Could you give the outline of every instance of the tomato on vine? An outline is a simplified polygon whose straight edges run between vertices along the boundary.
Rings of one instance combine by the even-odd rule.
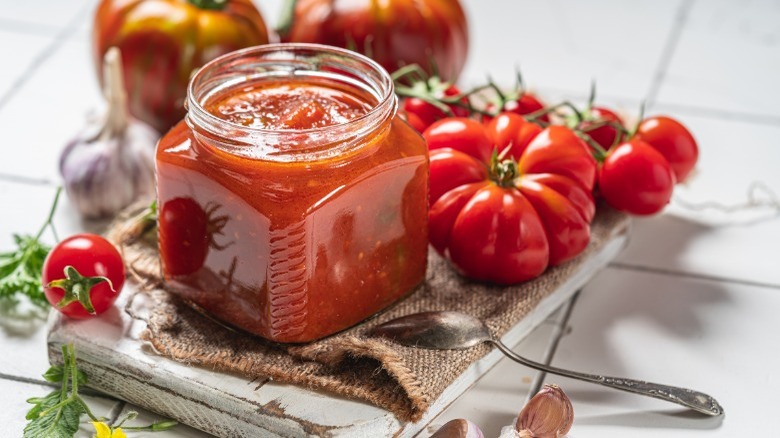
[[[675,182],[675,176],[669,163],[663,155],[644,141],[637,139],[633,139],[619,145],[608,152],[601,166],[599,173],[599,184],[600,192],[609,205],[619,210],[636,215],[651,215],[659,212],[670,202]]]
[[[423,134],[431,148],[429,233],[432,246],[466,276],[473,279],[501,284],[513,284],[539,276],[548,266],[560,264],[578,255],[588,244],[595,207],[591,193],[595,181],[596,164],[585,143],[566,127],[552,126],[539,132],[523,147],[516,148],[514,143],[506,144],[499,153],[495,139],[509,139],[523,137],[520,133],[531,123],[514,114],[501,120],[509,122],[502,133],[495,130],[502,122],[485,126],[471,119],[451,118],[436,122]]]
[[[619,115],[611,109],[601,106],[591,106],[585,115],[585,119],[579,123],[578,129],[586,133],[589,137],[603,148],[607,150],[625,140],[625,124]]]
[[[94,234],[84,233],[71,236],[57,244],[46,257],[42,273],[42,281],[46,298],[53,307],[65,315],[78,320],[101,314],[111,307],[116,300],[124,284],[125,278],[125,271],[122,257],[115,247],[103,237]]]
[[[675,119],[665,116],[655,116],[643,119],[638,126],[635,134],[635,138],[642,140],[651,146],[663,155],[669,163],[675,175],[677,182],[681,182],[685,180],[693,169],[698,159],[698,146],[693,136],[687,128]]]

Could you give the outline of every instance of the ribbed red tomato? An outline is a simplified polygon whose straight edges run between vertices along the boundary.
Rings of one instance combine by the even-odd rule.
[[[110,47],[117,47],[121,50],[124,69],[124,79],[130,113],[164,133],[185,115],[184,105],[190,76],[197,69],[216,57],[236,50],[269,42],[267,29],[261,14],[250,0],[101,0],[95,12],[93,34],[93,50],[95,67],[101,71],[105,54]]]
[[[513,284],[539,276],[548,266],[558,265],[580,254],[587,245],[590,235],[589,225],[596,211],[592,195],[596,172],[596,164],[585,143],[566,127],[554,126],[544,129],[523,145],[527,136],[535,131],[520,116],[498,117],[487,126],[471,119],[451,118],[434,123],[423,135],[430,145],[430,190],[429,235],[432,246],[452,263],[458,271],[469,278],[501,284]]]
[[[371,57],[391,73],[404,65],[418,64],[430,74],[438,74],[443,80],[456,80],[464,65],[468,51],[468,29],[466,16],[458,0],[400,0],[386,1],[364,0],[299,0],[292,3],[295,12],[287,15],[293,20],[289,23],[283,21],[280,33],[283,42],[297,42],[318,43],[352,49]]]

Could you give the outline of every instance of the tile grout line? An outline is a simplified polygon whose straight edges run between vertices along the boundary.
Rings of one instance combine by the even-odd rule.
[[[54,185],[52,181],[44,178],[40,179],[36,178],[31,178],[23,176],[7,174],[0,174],[0,181],[22,184],[30,185],[43,186],[50,186]]]
[[[688,15],[693,4],[693,0],[683,0],[674,18],[675,22],[666,42],[647,94],[645,100],[645,105],[649,107],[655,104],[655,100],[666,75],[666,72],[679,42],[682,31],[686,24]]]
[[[64,28],[52,36],[52,41],[34,57],[30,63],[11,85],[11,88],[4,95],[0,96],[0,110],[12,99],[39,67],[61,47],[63,43],[69,39],[70,35],[76,32],[85,12],[92,4],[83,6],[79,11]]]
[[[47,24],[37,23],[14,19],[0,17],[0,31],[43,37],[53,37],[57,35],[60,30],[61,32],[64,28]]]
[[[623,270],[651,273],[691,279],[735,284],[772,289],[780,289],[780,284],[734,278],[705,274],[701,274],[690,272],[671,270],[673,269],[660,268],[616,262],[612,262],[607,267]]]
[[[556,324],[552,339],[544,353],[541,362],[546,365],[550,365],[558,348],[560,342],[562,338],[566,333],[566,329],[581,291],[583,289],[579,289],[564,305],[564,313],[560,320]],[[539,371],[530,385],[529,390],[525,402],[526,403],[535,395],[540,391],[548,372]]]

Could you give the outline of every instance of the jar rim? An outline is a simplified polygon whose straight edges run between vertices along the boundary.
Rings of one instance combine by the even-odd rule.
[[[237,50],[218,57],[204,64],[190,79],[187,90],[187,120],[192,112],[196,113],[200,123],[215,124],[226,124],[235,129],[239,129],[252,135],[276,135],[293,134],[297,135],[322,134],[335,129],[346,129],[350,126],[357,126],[377,116],[391,104],[395,106],[396,100],[393,81],[390,74],[377,62],[357,52],[337,47],[311,43],[271,43]],[[371,70],[379,74],[381,81],[377,88],[381,89],[381,94],[377,96],[377,101],[366,113],[347,121],[326,126],[303,129],[273,129],[261,127],[246,126],[220,118],[207,110],[197,97],[195,87],[211,69],[241,59],[260,56],[273,53],[290,53],[293,60],[295,53],[314,52],[335,55],[361,63]]]

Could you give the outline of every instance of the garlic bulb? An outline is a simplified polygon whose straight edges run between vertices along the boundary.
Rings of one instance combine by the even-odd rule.
[[[448,422],[433,434],[430,438],[484,438],[483,433],[477,425],[465,419],[456,419]]]
[[[573,407],[568,397],[558,385],[546,385],[524,406],[517,419],[515,428],[521,438],[557,438],[565,436],[571,428],[573,423]]]
[[[118,48],[110,48],[104,59],[104,95],[107,101],[108,109],[101,120],[90,120],[87,127],[73,140],[67,144],[60,157],[60,170],[68,196],[84,217],[91,218],[110,217],[141,196],[152,195],[154,191],[154,149],[159,136],[154,129],[140,122],[129,119],[126,107],[126,96],[123,83],[121,57]]]

